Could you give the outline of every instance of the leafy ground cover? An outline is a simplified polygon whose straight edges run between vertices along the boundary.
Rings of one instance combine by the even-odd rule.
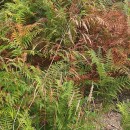
[[[130,129],[129,120],[130,122],[129,111],[129,102],[120,102],[120,96],[127,92],[129,95],[130,87],[130,62],[129,58],[130,52],[130,39],[129,16],[130,12],[129,1],[109,0],[25,0],[6,0],[1,2],[0,3],[0,105],[0,129],[3,130],[93,130],[104,129],[104,125],[97,119],[104,111],[115,110],[122,114],[122,126],[125,130]]]

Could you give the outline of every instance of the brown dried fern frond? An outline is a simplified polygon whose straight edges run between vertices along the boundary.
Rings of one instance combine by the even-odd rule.
[[[108,30],[112,33],[113,33],[118,36],[121,35],[123,35],[125,31],[126,31],[128,27],[127,22],[127,18],[125,14],[121,11],[117,10],[112,10],[108,12],[104,12],[102,16],[101,14],[102,19],[108,23]]]
[[[82,20],[78,22],[75,20],[76,25],[77,25],[78,39],[75,44],[78,45],[86,46],[96,51],[100,48],[101,48],[104,55],[105,55],[108,50],[111,49],[111,50],[118,49],[118,50],[115,55],[115,51],[112,51],[114,59],[115,62],[119,62],[119,56],[120,58],[120,63],[123,64],[125,63],[127,59],[127,55],[128,55],[130,50],[128,32],[128,26],[127,17],[122,11],[118,10],[111,10],[107,11],[107,10],[102,12],[100,11],[94,11],[93,14],[86,15]],[[119,48],[121,48],[121,52],[120,50]],[[116,56],[117,54],[118,56],[118,57]]]

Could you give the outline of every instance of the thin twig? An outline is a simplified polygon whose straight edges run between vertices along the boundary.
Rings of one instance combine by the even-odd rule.
[[[88,98],[88,100],[86,101],[91,102],[92,101],[92,97],[94,86],[92,81],[92,85],[91,88]]]

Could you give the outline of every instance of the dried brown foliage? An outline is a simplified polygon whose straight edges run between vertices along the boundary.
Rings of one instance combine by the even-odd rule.
[[[81,53],[83,55],[85,55],[86,51],[86,49],[93,49],[96,53],[100,49],[104,58],[104,60],[106,56],[108,51],[111,50],[114,65],[120,68],[127,67],[129,68],[130,64],[128,58],[128,57],[130,53],[130,48],[129,41],[130,43],[129,36],[129,29],[127,20],[127,16],[120,10],[111,10],[101,11],[95,10],[89,14],[85,16],[79,21],[75,19],[74,20],[77,30],[76,29],[77,34],[75,39],[74,44],[71,48],[69,53],[72,55],[72,51],[77,51]],[[96,67],[94,64],[91,71],[87,73],[82,75],[78,73],[79,69],[80,68],[76,68],[76,66],[72,65],[70,69],[73,76],[67,79],[72,80],[77,83],[81,83],[86,80],[97,82],[99,81],[99,76],[97,72]],[[117,71],[113,72],[108,72],[107,75],[109,76],[116,77],[120,75],[121,75],[121,73]],[[70,57],[69,56],[70,63],[76,62],[77,59],[76,59],[74,55]],[[85,58],[89,61],[86,62],[85,60],[84,64],[89,65],[91,66],[91,61],[88,56]]]
[[[129,34],[128,30],[127,17],[122,11],[116,10],[109,10],[111,11],[106,11],[100,12],[102,11],[92,12],[94,13],[87,16],[86,16],[79,22],[78,23],[75,19],[75,23],[77,24],[77,31],[79,36],[75,46],[79,45],[82,46],[86,45],[88,47],[95,50],[96,51],[100,48],[101,48],[104,55],[105,55],[108,50],[111,49],[113,54],[113,58],[115,63],[119,61],[120,59],[120,63],[124,64],[127,59],[127,56],[129,53],[130,48],[129,43]]]

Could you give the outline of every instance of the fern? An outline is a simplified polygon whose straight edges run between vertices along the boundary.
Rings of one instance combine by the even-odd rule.
[[[105,57],[105,61],[99,57],[98,56],[94,51],[89,51],[89,55],[90,55],[92,60],[92,64],[96,64],[96,68],[98,73],[100,77],[100,78],[99,82],[95,83],[95,85],[99,87],[97,87],[98,89],[97,94],[104,96],[106,95],[107,99],[110,101],[111,98],[116,98],[118,97],[118,93],[121,93],[125,88],[129,88],[130,83],[129,82],[129,78],[126,76],[124,75],[120,76],[122,75],[117,75],[117,77],[113,75],[109,75],[109,73],[113,73],[114,74],[115,67],[112,62],[112,59],[109,57],[108,56]],[[108,61],[107,58],[107,57],[108,57]]]
[[[4,115],[3,113],[1,120],[0,118],[0,122],[1,126],[0,124],[0,129],[3,130],[7,129],[8,130],[12,130],[12,126],[13,122],[12,118],[8,115]]]
[[[18,121],[19,119],[19,124],[18,128],[22,128],[24,130],[34,130],[34,127],[32,127],[32,121],[29,116],[28,112],[24,111],[26,112],[18,114],[19,118]]]
[[[128,130],[130,128],[129,121],[130,121],[129,114],[129,110],[130,104],[128,103],[122,102],[124,103],[119,103],[117,104],[118,108],[122,115],[122,127],[126,130]]]
[[[109,5],[113,4],[113,1],[109,0],[88,1],[80,0],[62,0],[58,1],[50,0],[15,0],[12,2],[6,1],[0,11],[0,90],[0,129],[7,130],[11,129],[16,130],[20,129],[23,130],[44,130],[83,130],[88,129],[95,130],[97,123],[95,118],[97,117],[97,112],[92,110],[93,105],[91,101],[100,99],[101,102],[109,102],[118,97],[118,94],[130,86],[129,77],[129,65],[126,65],[128,52],[128,36],[125,30],[127,26],[126,16],[121,11],[107,10]]]
[[[46,117],[49,122],[48,123],[49,126],[44,127],[46,128],[53,129],[53,128],[58,129],[74,129],[78,128],[78,127],[80,123],[81,128],[87,128],[87,127],[84,123],[86,122],[82,122],[83,119],[78,117],[80,113],[81,109],[81,96],[78,89],[74,88],[72,83],[71,82],[67,82],[62,85],[64,86],[60,86],[56,88],[53,87],[52,89],[53,91],[53,95],[50,96],[50,98],[46,98],[45,107]],[[52,127],[51,124],[54,124]],[[49,105],[51,102],[51,106]],[[51,118],[47,118],[50,117],[51,115]],[[57,97],[57,101],[56,99]],[[50,110],[51,108],[51,112]]]
[[[104,66],[104,62],[103,64],[99,57],[97,57],[96,53],[92,50],[91,50],[88,52],[91,57],[92,61],[92,64],[96,64],[98,73],[99,73],[100,78],[106,77],[107,76],[106,71]]]
[[[13,21],[19,23],[23,23],[27,20],[25,19],[27,15],[33,15],[33,14],[29,8],[28,3],[29,2],[23,2],[19,0],[17,1],[14,2],[16,3],[7,3],[5,4],[5,8],[7,8],[7,12],[5,9],[4,13],[6,13],[4,15],[6,19],[8,18],[12,18]]]

